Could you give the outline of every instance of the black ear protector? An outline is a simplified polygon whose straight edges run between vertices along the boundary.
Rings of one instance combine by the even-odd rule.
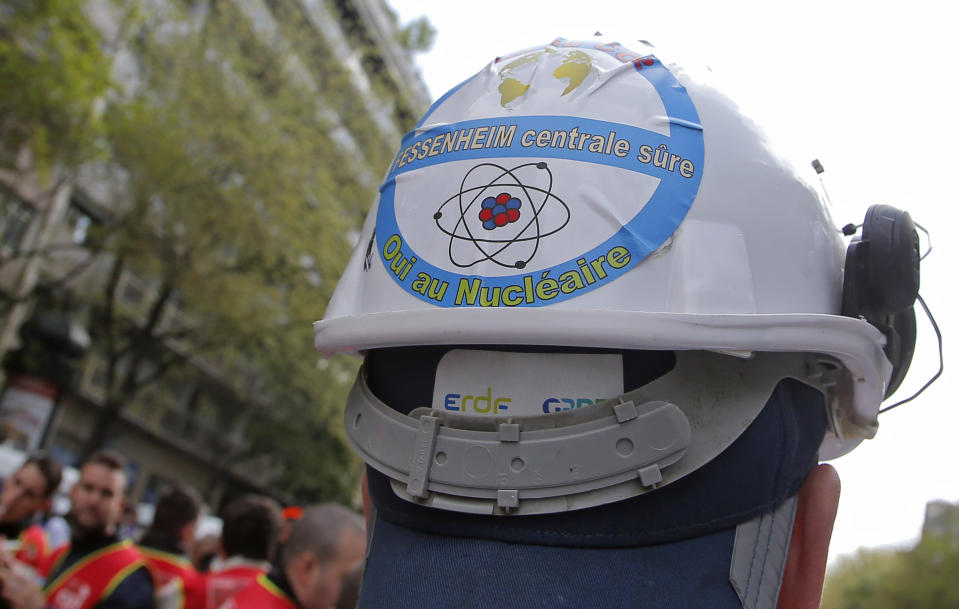
[[[861,316],[867,319],[891,315],[912,307],[919,292],[920,277],[919,262],[920,258],[919,239],[915,224],[908,213],[887,205],[873,205],[867,211],[860,236],[853,239],[847,250],[844,279],[842,314],[852,316]]]
[[[920,258],[919,239],[915,224],[908,213],[887,205],[873,205],[867,210],[860,235],[854,238],[847,248],[842,295],[842,315],[860,317],[871,323],[886,335],[885,354],[894,367],[886,393],[887,397],[896,391],[905,376],[913,356],[916,338],[916,320],[913,306],[918,296],[920,280]],[[849,225],[842,230],[846,235],[853,234],[857,227]]]

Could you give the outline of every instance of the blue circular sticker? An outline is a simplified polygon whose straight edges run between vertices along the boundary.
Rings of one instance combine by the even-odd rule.
[[[492,95],[506,115],[437,124],[407,134],[382,186],[375,228],[368,252],[371,257],[374,245],[387,272],[406,292],[437,306],[542,306],[569,299],[615,281],[662,245],[682,223],[699,189],[704,154],[700,118],[684,87],[656,57],[634,53],[617,44],[557,40],[545,48],[498,59],[499,69],[482,77],[499,79]],[[538,90],[522,78],[522,69],[548,61],[549,75],[559,83],[550,94],[573,102],[610,84],[609,69],[599,76],[591,61],[597,53],[616,59],[620,78],[640,78],[653,87],[665,112],[661,127],[668,135],[623,122],[599,120],[587,112],[510,116],[508,110]],[[409,206],[399,206],[397,192],[405,187],[418,199]],[[469,81],[438,100],[426,115],[432,115]],[[398,206],[404,227],[416,226],[417,237],[411,240],[398,223]],[[423,179],[440,166],[444,180]],[[597,237],[589,232],[595,224],[610,230]],[[612,212],[596,201],[600,199],[621,206]],[[577,248],[577,239],[590,243]]]

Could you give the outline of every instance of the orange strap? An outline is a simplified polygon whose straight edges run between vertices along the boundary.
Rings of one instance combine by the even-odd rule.
[[[129,540],[124,540],[103,548],[84,557],[45,584],[44,589],[48,605],[54,609],[91,609],[94,605],[107,596],[134,570],[145,566],[144,559]],[[68,546],[58,549],[51,573],[54,572],[68,552]]]

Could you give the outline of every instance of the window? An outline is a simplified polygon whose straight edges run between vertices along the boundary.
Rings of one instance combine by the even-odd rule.
[[[28,229],[35,214],[33,207],[6,192],[0,190],[0,248],[6,251],[13,251],[19,248],[22,240]]]
[[[75,244],[82,245],[86,242],[87,234],[88,229],[92,221],[91,217],[79,207],[72,203],[67,210],[66,220],[68,225],[72,240]]]

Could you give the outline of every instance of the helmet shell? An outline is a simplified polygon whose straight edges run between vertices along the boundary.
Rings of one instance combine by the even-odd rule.
[[[844,452],[875,431],[875,417],[890,371],[882,352],[883,336],[864,321],[840,316],[845,245],[820,198],[772,148],[758,126],[714,86],[643,49],[633,50],[614,42],[556,40],[544,47],[524,50],[498,59],[438,100],[402,143],[361,232],[360,241],[315,332],[317,349],[328,353],[417,344],[518,344],[640,349],[707,349],[725,351],[812,351],[834,357],[843,369],[837,406],[851,425],[833,453]]]

